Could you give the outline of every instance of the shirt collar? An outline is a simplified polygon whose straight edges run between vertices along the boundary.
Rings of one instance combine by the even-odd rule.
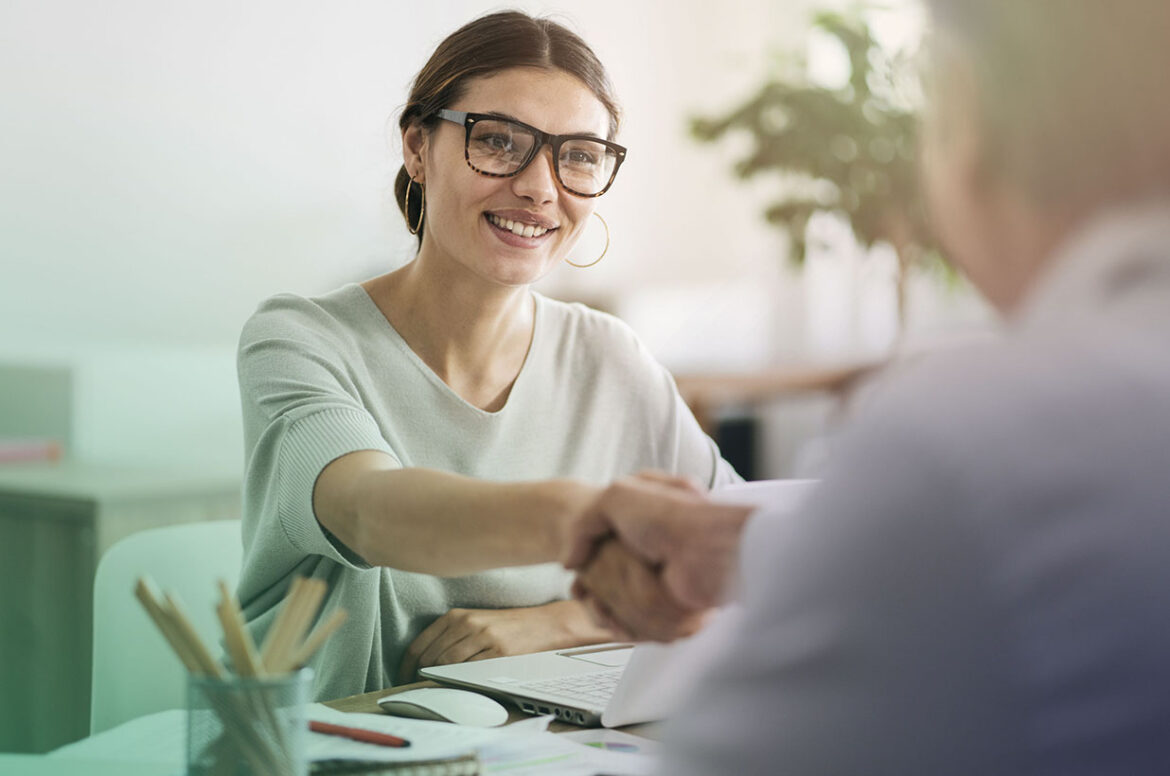
[[[1026,299],[1014,321],[1016,327],[1031,328],[1094,312],[1119,296],[1155,283],[1170,289],[1170,200],[1160,200],[1102,213],[1073,234],[1057,252],[1032,293]]]

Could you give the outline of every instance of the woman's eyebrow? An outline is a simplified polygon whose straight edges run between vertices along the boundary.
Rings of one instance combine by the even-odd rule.
[[[524,124],[528,124],[517,117],[507,113],[499,111],[485,111],[481,113],[485,115],[509,120]]]
[[[534,126],[510,114],[499,111],[485,111],[481,114],[498,118],[510,120],[528,126]],[[602,139],[602,136],[589,130],[575,132],[561,133],[561,135],[574,136],[587,136]]]

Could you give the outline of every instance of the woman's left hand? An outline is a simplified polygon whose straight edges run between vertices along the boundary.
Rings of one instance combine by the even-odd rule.
[[[428,626],[407,648],[398,673],[398,684],[415,681],[418,668],[606,642],[622,636],[597,625],[580,601],[568,600],[532,607],[491,610],[473,609],[451,609]]]

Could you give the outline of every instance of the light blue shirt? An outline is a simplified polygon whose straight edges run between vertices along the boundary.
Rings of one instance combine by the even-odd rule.
[[[741,543],[747,621],[729,654],[703,684],[673,728],[663,773],[810,776],[1014,776],[1132,776],[1170,773],[1170,208],[1154,208],[1102,220],[1060,254],[1002,340],[937,356],[880,386],[866,412],[841,438],[822,484],[804,512],[789,519],[754,517]]]
[[[410,348],[361,287],[352,284],[315,299],[284,295],[267,300],[246,324],[240,342],[239,371],[247,460],[244,490],[244,564],[238,593],[249,625],[259,643],[295,575],[319,578],[330,584],[321,617],[343,607],[350,617],[314,658],[316,698],[330,699],[390,686],[406,648],[424,628],[451,608],[502,608],[540,605],[567,597],[571,576],[556,563],[492,570],[453,579],[370,565],[324,531],[312,511],[312,491],[320,471],[334,459],[357,450],[379,450],[405,467],[424,467],[500,482],[570,477],[600,485],[650,467],[687,475],[715,486],[739,479],[685,406],[668,372],[653,359],[629,327],[613,317],[577,304],[567,304],[536,295],[534,333],[528,356],[503,408],[487,413],[454,393]]]

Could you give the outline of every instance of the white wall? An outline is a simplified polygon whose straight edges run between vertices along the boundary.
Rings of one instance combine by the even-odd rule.
[[[117,0],[107,2],[8,0],[0,13],[4,132],[0,237],[5,269],[0,291],[0,331],[21,338],[211,344],[231,342],[257,300],[279,289],[313,293],[402,262],[412,246],[387,195],[397,164],[393,124],[412,76],[439,39],[475,14],[498,7],[496,2],[346,2]],[[685,138],[685,115],[727,105],[762,73],[766,48],[792,32],[799,4],[744,0],[717,6],[695,0],[674,3],[570,0],[562,3],[520,3],[530,10],[556,13],[581,31],[608,64],[628,113],[622,139],[633,149],[620,183],[603,204],[615,236],[613,252],[595,272],[552,280],[588,291],[651,282],[664,276],[701,280],[726,276],[754,262],[773,260],[776,240],[760,223],[744,190],[727,179],[725,159]]]
[[[394,125],[410,81],[438,40],[471,17],[502,6],[486,0],[415,1],[171,0],[5,0],[0,15],[0,359],[78,363],[92,384],[107,385],[126,363],[155,364],[173,379],[132,382],[118,399],[82,399],[94,417],[125,422],[130,405],[151,418],[183,405],[219,430],[238,456],[234,409],[223,406],[223,384],[234,386],[231,355],[240,326],[259,300],[278,291],[315,293],[387,270],[409,258],[413,244],[388,193],[399,162]],[[564,0],[515,4],[529,11],[554,14],[578,30],[606,61],[626,110],[621,140],[632,149],[617,185],[601,204],[614,240],[607,259],[590,270],[559,269],[541,286],[551,294],[622,300],[664,357],[680,352],[700,361],[720,348],[689,344],[686,332],[720,326],[695,320],[705,306],[728,307],[744,287],[766,288],[784,302],[770,306],[768,293],[747,308],[761,310],[736,360],[749,361],[802,352],[802,295],[790,291],[797,277],[783,267],[782,240],[759,218],[760,201],[729,175],[729,146],[699,146],[686,135],[688,116],[721,110],[749,93],[767,69],[769,49],[802,47],[809,0],[675,0]],[[102,422],[91,455],[131,459],[141,454],[149,434],[130,429],[115,441],[112,423]],[[743,307],[721,326],[741,325]]]

